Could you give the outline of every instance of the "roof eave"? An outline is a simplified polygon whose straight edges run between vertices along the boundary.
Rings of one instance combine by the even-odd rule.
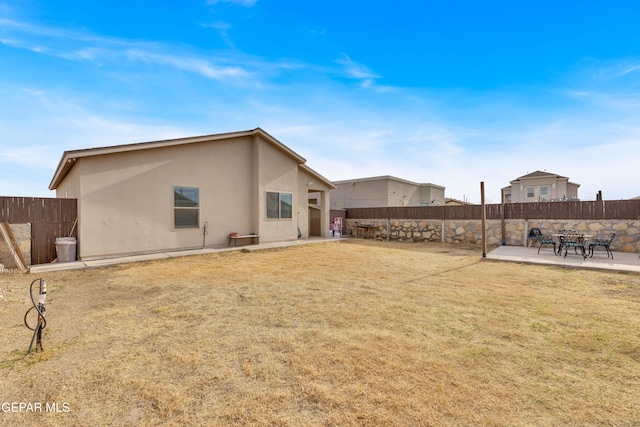
[[[331,189],[336,189],[336,187],[333,182],[332,182],[311,168],[305,164],[301,164],[298,166],[311,175],[315,177],[324,184]]]
[[[207,135],[174,139],[162,140],[93,148],[83,149],[64,152],[53,178],[49,186],[49,190],[55,190],[64,179],[79,158],[128,152],[182,145],[209,141],[213,141],[248,136],[259,135],[281,151],[291,157],[299,164],[304,164],[307,160],[260,128],[259,127],[252,130]]]
[[[75,164],[77,159],[69,156],[69,152],[65,151],[59,163],[55,173],[49,185],[49,190],[55,190],[66,176]]]

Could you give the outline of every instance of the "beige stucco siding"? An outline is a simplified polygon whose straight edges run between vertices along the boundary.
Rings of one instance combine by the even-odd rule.
[[[259,166],[259,208],[260,228],[259,232],[263,241],[288,240],[297,239],[297,206],[299,205],[298,184],[298,165],[297,161],[287,156],[283,156],[281,151],[264,141],[260,141],[258,148]],[[266,205],[267,192],[292,193],[292,218],[276,219],[267,218]]]
[[[75,167],[77,175],[69,174],[65,181],[73,181],[74,176],[81,176],[79,185],[82,196],[79,200],[80,221],[79,236],[81,240],[80,257],[89,257],[115,254],[156,251],[173,248],[202,247],[202,226],[206,220],[209,226],[206,245],[225,243],[228,232],[248,233],[258,228],[258,224],[252,223],[250,212],[252,208],[250,191],[253,174],[251,167],[251,145],[249,140],[241,141],[235,140],[112,154],[81,159]],[[200,207],[199,217],[200,223],[197,229],[173,229],[173,190],[175,186],[195,187],[199,189]],[[75,186],[70,183],[68,188]]]
[[[429,185],[427,186],[420,186],[420,204],[444,204],[445,198],[445,189],[442,187],[438,187]]]
[[[330,214],[330,199],[329,192],[330,188],[308,173],[304,170],[300,170],[298,176],[298,193],[300,196],[298,202],[298,213],[299,211],[298,223],[303,237],[309,237],[309,194],[312,193],[317,200],[321,213],[321,236],[326,236],[329,230],[327,226],[329,221],[331,221]]]
[[[540,199],[553,200],[567,198],[576,198],[578,195],[578,185],[568,182],[567,178],[543,177],[537,178],[528,178],[513,182],[510,189],[511,199],[512,202],[518,202],[539,201]],[[547,196],[543,195],[541,191],[541,187],[547,187]],[[533,197],[528,197],[528,190],[530,187],[533,191]]]
[[[429,203],[444,204],[444,194],[445,188],[432,184],[420,184],[391,177],[382,177],[380,178],[369,178],[335,183],[336,189],[331,191],[331,198],[333,202],[333,208],[348,208],[387,207],[418,206]]]
[[[336,201],[345,201],[344,206],[333,206],[336,208],[357,208],[374,206],[379,207],[384,207],[388,206],[388,202],[387,198],[388,192],[387,180],[377,180],[375,181],[354,181],[352,186],[351,183],[344,183],[336,184],[336,189],[332,191],[333,194],[332,199]]]
[[[227,245],[227,235],[232,232],[243,234],[258,233],[262,242],[298,239],[298,223],[304,236],[308,237],[308,194],[309,190],[320,191],[323,202],[323,230],[328,229],[329,207],[327,193],[333,186],[323,177],[304,165],[304,159],[259,129],[235,133],[226,138],[226,134],[198,137],[65,152],[50,187],[56,189],[58,197],[78,198],[78,253],[81,260],[116,255]],[[174,224],[174,187],[198,188],[198,227],[175,229]],[[292,218],[267,218],[267,192],[286,193],[292,197]],[[206,236],[202,233],[205,222],[208,226]],[[308,185],[315,180],[314,187]]]
[[[61,198],[79,198],[80,194],[80,181],[79,174],[80,176],[81,165],[76,165],[76,167],[72,168],[69,172],[66,180],[62,182],[60,186],[56,190],[56,197]]]
[[[78,238],[77,245],[77,253],[80,254],[81,248],[81,234],[82,232],[81,227],[82,221],[79,220],[82,218],[82,207],[80,201],[81,200],[80,181],[81,165],[78,164],[68,172],[67,178],[56,190],[56,198],[73,198],[77,199],[77,216],[78,222],[76,225],[76,234]]]
[[[299,196],[296,204],[294,204],[295,208],[294,215],[297,215],[296,224],[296,228],[299,227],[303,237],[309,237],[309,186],[307,184],[314,181],[305,171],[299,170],[297,182],[297,193]],[[320,194],[316,198],[321,199]]]
[[[420,195],[419,188],[415,185],[392,180],[387,180],[387,206],[393,207],[412,206],[420,205]]]

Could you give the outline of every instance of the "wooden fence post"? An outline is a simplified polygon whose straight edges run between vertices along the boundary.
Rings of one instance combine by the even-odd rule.
[[[481,195],[482,225],[482,247],[483,255],[482,253],[483,258],[486,258],[486,251],[487,253],[486,244],[486,214],[485,195],[484,182],[480,182],[481,191]]]

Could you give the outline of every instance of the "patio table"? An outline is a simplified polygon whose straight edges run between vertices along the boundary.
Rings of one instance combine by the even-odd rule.
[[[579,247],[584,260],[587,256],[585,245],[587,244],[587,240],[594,236],[590,234],[585,234],[577,232],[571,231],[572,232],[558,233],[551,234],[558,239],[558,249],[557,254],[559,257],[562,253],[563,247],[565,252],[563,257],[566,257],[569,247],[573,247],[576,253]]]

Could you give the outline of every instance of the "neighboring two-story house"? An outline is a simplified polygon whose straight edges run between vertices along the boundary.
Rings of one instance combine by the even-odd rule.
[[[414,206],[444,205],[445,201],[444,193],[445,187],[429,183],[417,183],[388,175],[383,176],[337,181],[333,182],[336,188],[330,191],[331,209],[341,209],[371,207],[391,207]]]
[[[566,177],[544,171],[536,171],[510,181],[510,186],[502,188],[502,200],[506,203],[531,202],[547,201],[578,200],[578,190],[579,184],[570,182],[568,177]]]

